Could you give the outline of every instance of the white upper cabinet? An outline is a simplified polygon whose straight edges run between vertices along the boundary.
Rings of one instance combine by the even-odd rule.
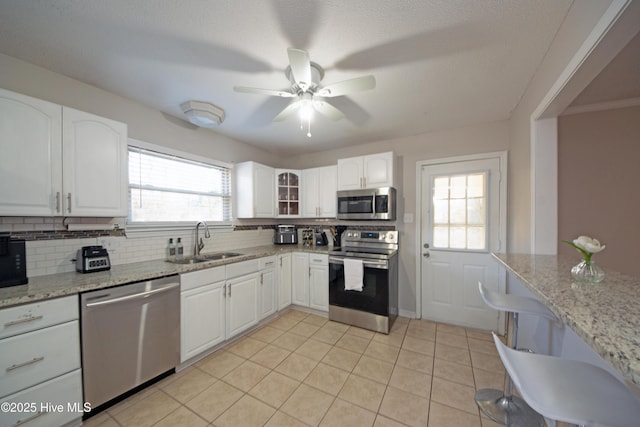
[[[237,202],[236,209],[236,218],[271,218],[275,217],[275,169],[252,161],[236,164],[235,169],[236,182],[235,197]]]
[[[353,190],[367,188],[390,187],[394,186],[394,156],[393,151],[371,155],[342,159],[338,159],[338,190]]]
[[[302,170],[302,173],[302,214],[303,217],[320,217],[325,218],[336,217],[337,166],[322,167]]]
[[[277,189],[276,193],[277,199],[277,217],[300,217],[301,191],[301,171],[297,170],[289,170],[277,169],[276,172],[276,181],[275,181]]]
[[[0,165],[0,216],[44,216],[61,215],[62,177],[62,106],[0,89]]]
[[[31,216],[94,216],[113,217],[127,215],[127,128],[125,124],[44,101],[0,89],[0,183],[0,215]]]
[[[127,216],[128,207],[127,126],[122,123],[63,106],[63,183],[65,216]]]

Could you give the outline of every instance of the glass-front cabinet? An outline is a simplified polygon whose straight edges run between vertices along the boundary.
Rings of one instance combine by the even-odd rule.
[[[279,217],[285,216],[288,217],[296,217],[300,215],[300,180],[301,172],[298,170],[290,170],[276,169],[277,207],[277,213]]]

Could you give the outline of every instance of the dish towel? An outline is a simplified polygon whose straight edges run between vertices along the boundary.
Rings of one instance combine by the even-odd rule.
[[[363,288],[363,264],[362,260],[344,258],[344,265],[345,290],[349,290],[362,292]]]

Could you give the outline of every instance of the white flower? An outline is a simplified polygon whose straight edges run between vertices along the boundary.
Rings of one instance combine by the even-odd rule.
[[[604,250],[606,246],[601,244],[597,239],[594,239],[587,236],[580,236],[576,239],[572,241],[575,247],[581,249],[590,254],[594,254]]]

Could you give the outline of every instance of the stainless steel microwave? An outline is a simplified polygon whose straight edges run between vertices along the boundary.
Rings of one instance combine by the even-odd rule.
[[[396,190],[392,187],[383,187],[383,188],[342,191],[337,191],[337,218],[345,220],[396,220]]]

